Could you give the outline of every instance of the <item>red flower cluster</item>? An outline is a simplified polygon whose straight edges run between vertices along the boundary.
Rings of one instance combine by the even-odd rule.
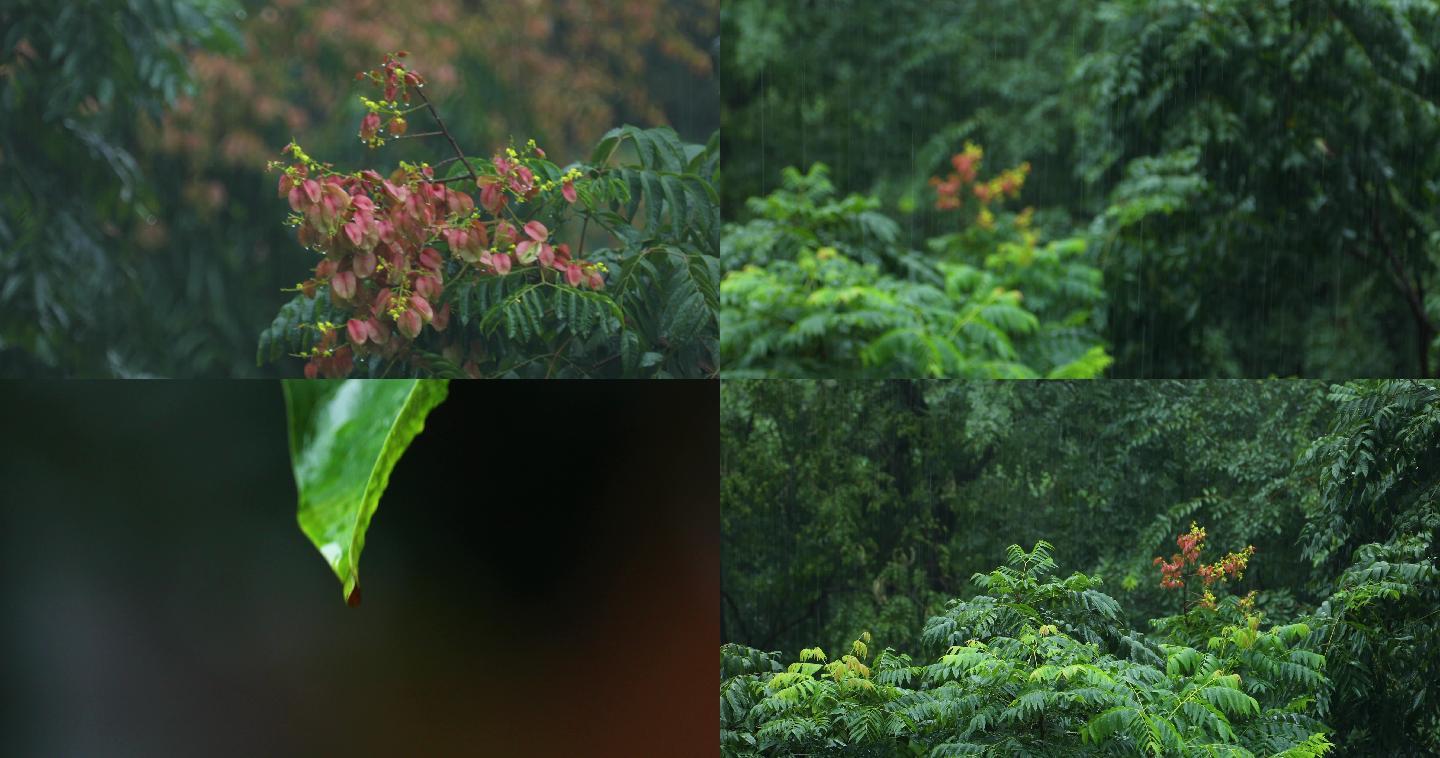
[[[279,180],[278,195],[289,200],[301,244],[324,255],[315,267],[315,276],[298,287],[309,298],[322,286],[329,286],[333,304],[349,313],[344,328],[325,322],[313,325],[319,332],[317,343],[307,354],[306,376],[341,377],[351,372],[356,355],[373,354],[389,359],[406,353],[426,326],[442,334],[449,324],[450,305],[437,306],[448,280],[460,277],[509,275],[517,264],[553,272],[571,286],[604,287],[603,267],[573,258],[569,245],[555,242],[549,229],[539,220],[524,222],[506,209],[511,199],[524,202],[558,189],[567,203],[577,202],[576,169],[553,181],[540,181],[526,160],[545,156],[532,140],[523,154],[512,148],[497,153],[493,160],[494,173],[479,175],[472,186],[480,191],[480,209],[471,195],[438,181],[431,166],[403,164],[386,177],[370,169],[343,175],[313,160],[293,143],[284,150],[292,159]],[[409,87],[423,86],[423,78],[399,64],[405,53],[387,56],[380,70],[360,73],[384,88],[386,103],[365,102],[370,111],[361,123],[361,138],[376,145],[382,112],[390,113],[388,132],[399,136],[407,127],[394,98],[410,99]]]
[[[1200,564],[1200,556],[1205,547],[1206,531],[1192,522],[1190,531],[1177,537],[1176,544],[1181,549],[1168,560],[1156,556],[1151,564],[1161,567],[1161,587],[1167,589],[1178,589],[1185,585],[1185,569],[1195,565],[1194,576],[1198,576],[1207,588],[1216,582],[1243,578],[1243,572],[1256,549],[1252,544],[1241,551],[1229,553],[1213,564]]]
[[[988,206],[991,201],[1006,198],[1017,199],[1031,168],[1028,162],[1007,170],[987,181],[978,181],[978,174],[985,153],[982,148],[970,142],[966,142],[963,152],[952,156],[951,163],[954,170],[945,178],[933,177],[928,182],[935,188],[937,196],[935,207],[940,210],[954,210],[962,207],[966,187],[979,202],[976,221],[980,227],[988,229],[994,226],[995,216]]]
[[[1254,554],[1256,549],[1252,544],[1241,551],[1229,553],[1213,564],[1198,566],[1196,572],[1204,581],[1207,587],[1215,581],[1232,580],[1243,578],[1243,572],[1248,566],[1248,561]]]
[[[963,152],[952,156],[951,162],[954,170],[947,178],[932,177],[929,182],[937,191],[936,208],[941,210],[958,209],[963,205],[962,196],[964,186],[975,182],[980,164],[983,160],[983,149],[967,141]]]
[[[1160,557],[1155,557],[1152,563],[1161,567],[1162,576],[1160,586],[1167,589],[1176,589],[1184,586],[1183,572],[1186,567],[1198,562],[1200,553],[1203,549],[1206,536],[1205,530],[1192,522],[1190,532],[1179,536],[1176,541],[1181,552],[1174,554],[1168,562]]]
[[[404,135],[409,128],[405,115],[409,110],[400,108],[399,101],[409,105],[411,98],[410,87],[418,88],[424,86],[424,78],[414,71],[405,70],[400,60],[408,55],[403,51],[387,55],[381,67],[373,71],[357,73],[356,79],[369,79],[384,89],[384,102],[379,103],[363,99],[368,111],[366,116],[362,119],[359,134],[361,140],[371,147],[378,147],[384,142],[379,135],[382,123],[382,113],[389,117],[384,129],[395,138]]]

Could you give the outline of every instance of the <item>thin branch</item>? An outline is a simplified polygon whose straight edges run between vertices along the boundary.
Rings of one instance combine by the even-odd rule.
[[[547,368],[545,378],[548,379],[553,376],[556,364],[561,358],[563,353],[566,348],[575,337],[572,333],[553,354],[552,358]]]
[[[591,217],[587,214],[583,220],[578,249],[575,256],[576,259],[582,259],[588,230],[588,225]]]
[[[432,132],[411,133],[390,137],[394,140],[418,138],[443,135],[445,133],[441,131],[430,131]]]
[[[445,184],[451,182],[466,180],[472,177],[463,176],[459,176],[436,180],[425,180],[430,183],[435,184]]]
[[[1372,240],[1388,261],[1392,279],[1404,298],[1416,326],[1417,352],[1422,376],[1430,376],[1429,347],[1437,329],[1425,309],[1422,286],[1418,276],[1412,276],[1389,242],[1380,221],[1378,200],[1369,212],[1371,224]]]
[[[750,643],[754,639],[754,635],[741,610],[738,604],[729,593],[721,589],[722,598],[730,607],[735,621],[740,627],[740,632],[746,644]]]
[[[457,157],[465,166],[472,181],[478,181],[478,176],[474,169],[465,157],[463,152],[443,121],[438,112],[426,95],[417,87],[414,91],[419,96],[434,118],[441,133],[451,145]]]

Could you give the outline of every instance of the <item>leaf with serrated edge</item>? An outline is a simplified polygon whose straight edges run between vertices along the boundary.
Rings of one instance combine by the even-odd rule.
[[[288,380],[284,383],[292,464],[298,493],[298,519],[300,527],[330,565],[341,582],[345,601],[352,606],[359,604],[359,561],[368,527],[396,462],[423,427],[425,418],[447,395],[447,382],[440,380],[348,380],[332,381]]]

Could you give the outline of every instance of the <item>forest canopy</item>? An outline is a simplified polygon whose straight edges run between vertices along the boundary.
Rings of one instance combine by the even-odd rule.
[[[858,749],[954,754],[971,748],[1065,756],[1105,748],[1119,754],[1199,754],[1212,744],[1236,754],[1317,754],[1329,742],[1346,754],[1413,754],[1440,750],[1440,705],[1433,699],[1440,666],[1440,573],[1440,386],[1417,381],[1268,382],[894,382],[726,381],[722,393],[722,748],[734,755]],[[1166,723],[1179,731],[1147,747],[1148,718],[1213,685],[1236,691],[1199,696],[1215,708]]]
[[[1016,320],[976,319],[966,306],[985,307],[982,291],[950,290],[950,307],[921,319],[896,317],[890,302],[923,309],[939,262],[985,267],[1005,252],[999,240],[973,240],[970,248],[935,250],[937,238],[976,227],[943,191],[951,162],[974,142],[995,169],[1026,164],[1030,173],[1013,211],[1032,208],[1039,241],[1084,240],[1085,247],[1068,261],[1095,290],[1082,311],[1034,309],[1032,332],[1067,328],[1114,359],[1108,373],[1115,377],[1436,376],[1440,237],[1440,4],[1432,0],[1235,0],[899,2],[735,0],[722,7],[725,195],[729,300],[721,317],[746,338],[725,362],[737,375],[797,375],[807,359],[809,376],[850,375],[849,363],[865,360],[869,377],[1004,375],[964,360],[915,365],[913,346],[946,332],[985,329],[996,343],[1025,335]],[[768,263],[731,263],[775,247],[768,199],[790,190],[789,167],[805,173],[824,165],[839,197],[866,198],[843,213],[850,222],[875,229],[874,215],[893,220],[897,234],[835,241],[834,226],[806,225],[806,244]],[[875,268],[841,309],[820,294],[804,308],[755,307],[740,300],[784,300],[793,291],[824,292],[787,268],[830,246]],[[1058,278],[1039,267],[1020,266],[1003,286],[1022,297],[1043,296]],[[882,353],[855,322],[913,347]],[[985,360],[993,344],[958,344],[965,358]],[[1050,364],[1022,359],[1020,363],[1042,376]],[[966,208],[983,198],[965,189]],[[761,287],[753,266],[774,280]]]

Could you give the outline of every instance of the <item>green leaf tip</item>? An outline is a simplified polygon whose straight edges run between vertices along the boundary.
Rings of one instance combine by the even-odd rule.
[[[286,380],[283,386],[286,401],[291,459],[298,495],[297,517],[301,529],[329,564],[342,584],[344,601],[353,608],[360,602],[359,561],[368,527],[396,462],[423,427],[425,418],[447,395],[448,387],[444,380],[371,380],[349,379],[332,381]]]

